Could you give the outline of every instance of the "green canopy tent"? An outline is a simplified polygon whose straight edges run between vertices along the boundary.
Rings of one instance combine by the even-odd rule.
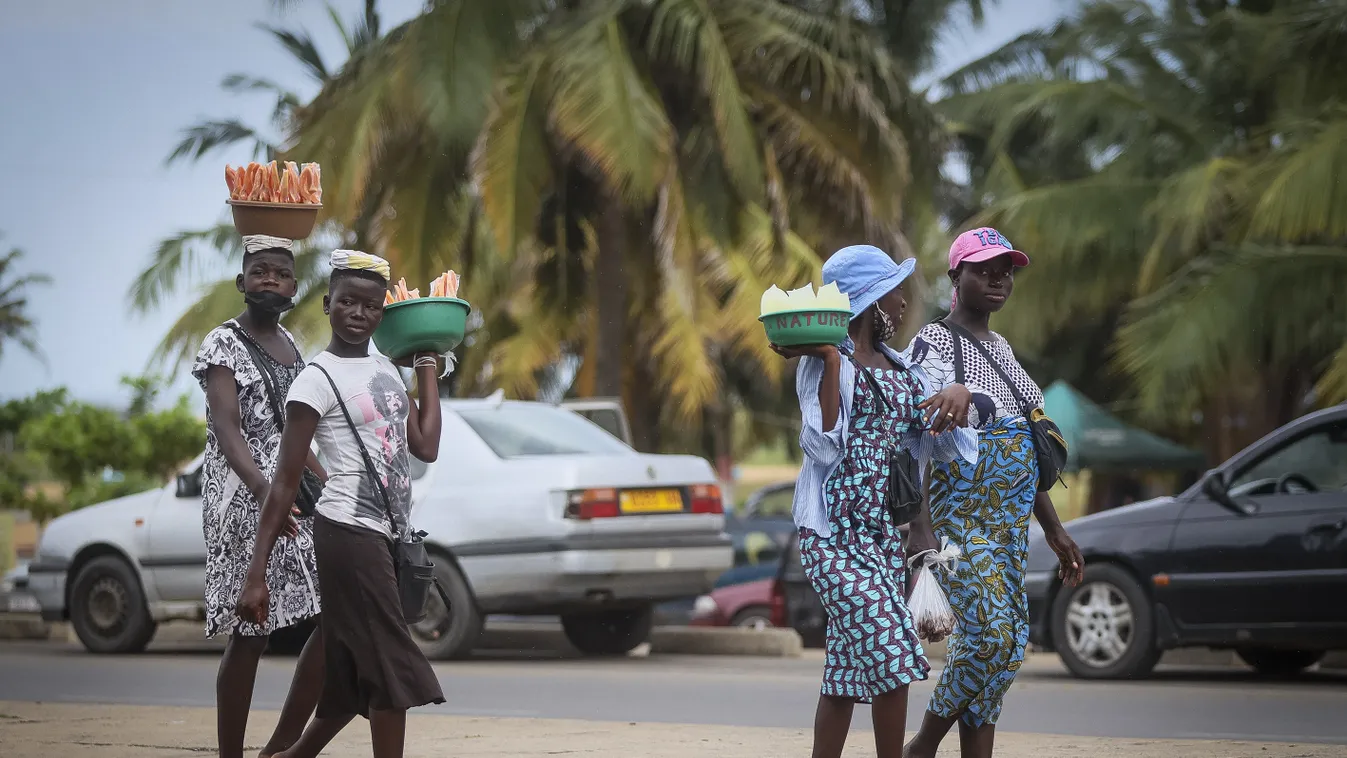
[[[1121,421],[1061,380],[1049,387],[1044,394],[1046,412],[1061,429],[1069,447],[1067,470],[1072,472],[1084,470],[1110,471],[1141,470],[1189,470],[1205,468],[1205,459],[1202,453],[1184,447]]]

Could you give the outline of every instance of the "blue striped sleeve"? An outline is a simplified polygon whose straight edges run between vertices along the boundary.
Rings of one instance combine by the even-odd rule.
[[[802,418],[800,441],[802,451],[810,460],[822,466],[830,467],[840,459],[843,451],[843,439],[842,432],[845,414],[839,411],[837,422],[831,430],[825,432],[822,428],[822,417],[821,406],[818,399],[819,385],[823,374],[824,362],[815,358],[805,357],[800,360],[797,370],[796,387]]]

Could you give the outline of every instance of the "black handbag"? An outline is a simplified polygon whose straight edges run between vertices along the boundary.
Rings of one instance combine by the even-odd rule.
[[[1060,429],[1041,407],[1030,405],[998,362],[978,339],[961,326],[942,320],[936,322],[945,327],[952,335],[956,355],[955,364],[956,383],[964,384],[964,363],[961,336],[966,339],[980,352],[1010,391],[1030,426],[1039,476],[1036,491],[1043,492],[1050,490],[1059,480],[1067,462],[1068,446]]]
[[[427,602],[432,588],[437,591],[449,613],[451,600],[434,575],[435,565],[431,559],[424,543],[425,531],[410,531],[405,539],[398,532],[397,520],[385,487],[336,385],[328,370],[313,362],[314,367],[321,371],[327,379],[349,428],[354,436],[362,456],[367,476],[378,493],[395,535],[392,550],[399,595],[404,621],[410,625],[425,619]]]
[[[896,446],[889,460],[886,497],[886,506],[896,527],[907,524],[916,519],[920,513],[922,498],[919,463],[906,449]],[[886,410],[890,412],[894,411],[881,386],[869,370],[852,357],[851,359],[857,370],[865,379]]]
[[[265,391],[278,428],[283,432],[285,420],[283,408],[278,398],[278,379],[273,373],[270,365],[250,336],[238,325],[230,323],[229,328],[236,332],[262,377]],[[324,485],[318,475],[306,467],[302,472],[300,482],[295,501],[295,506],[304,517],[312,517],[315,511],[316,504],[321,496]]]

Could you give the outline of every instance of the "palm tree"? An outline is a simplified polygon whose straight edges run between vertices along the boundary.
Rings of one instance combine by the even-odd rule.
[[[233,274],[214,280],[209,275],[237,264],[242,254],[241,240],[228,220],[207,229],[182,231],[161,241],[148,263],[134,281],[128,295],[133,310],[144,315],[157,309],[167,295],[184,285],[206,279],[200,298],[175,320],[159,344],[153,360],[161,366],[174,367],[190,359],[206,333],[236,313],[240,305]],[[167,164],[185,160],[195,161],[241,142],[251,142],[253,159],[273,160],[280,154],[302,97],[272,80],[237,73],[224,77],[222,88],[235,94],[264,92],[276,98],[269,130],[250,126],[235,119],[206,120],[185,129],[182,138],[166,159]],[[322,243],[339,239],[347,230],[328,223],[296,253],[301,292],[297,309],[286,319],[286,324],[302,342],[326,333],[320,307],[324,272],[317,252]],[[313,84],[322,87],[331,81],[337,70],[324,60],[307,31],[259,25],[293,56]],[[330,17],[351,56],[375,43],[381,33],[376,0],[366,0],[363,12],[353,25],[346,24],[332,6],[326,6]]]
[[[1000,225],[1055,275],[1025,278],[1009,330],[1033,352],[1062,351],[1061,335],[1086,323],[1116,325],[1116,364],[1132,384],[1138,412],[1155,423],[1180,428],[1195,410],[1203,410],[1218,456],[1299,413],[1312,381],[1335,350],[1345,369],[1347,332],[1335,294],[1347,281],[1347,201],[1331,173],[1347,167],[1344,69],[1330,45],[1342,41],[1347,2],[1303,0],[1268,9],[1268,3],[1171,3],[1160,10],[1145,2],[1092,2],[1051,30],[1030,33],[952,76],[946,85],[954,94],[943,103],[972,161],[976,197],[990,197],[977,219]],[[1347,395],[1346,372],[1329,372],[1319,386],[1325,398]]]
[[[901,248],[901,205],[909,175],[905,137],[892,116],[910,99],[905,77],[865,27],[765,0],[537,2],[529,0],[464,0],[434,4],[358,58],[299,115],[294,152],[325,164],[326,195],[344,222],[376,207],[378,245],[409,276],[425,277],[450,264],[465,270],[474,301],[484,304],[481,350],[468,352],[462,381],[531,394],[544,370],[568,354],[582,357],[576,384],[586,393],[625,395],[640,431],[646,407],[695,423],[722,387],[722,357],[746,355],[768,376],[780,376],[780,361],[768,352],[756,323],[757,298],[770,282],[792,283],[810,277],[819,262],[813,247],[863,237]]]
[[[6,343],[16,343],[35,357],[42,358],[42,352],[37,342],[36,327],[28,312],[28,291],[31,286],[50,283],[50,278],[41,274],[30,274],[20,275],[14,270],[24,254],[21,249],[15,247],[0,256],[0,358],[3,358]]]

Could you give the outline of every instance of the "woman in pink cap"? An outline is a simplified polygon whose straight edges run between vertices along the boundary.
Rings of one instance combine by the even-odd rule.
[[[930,510],[935,534],[958,546],[964,555],[955,571],[948,575],[939,572],[959,621],[948,643],[947,659],[919,732],[907,747],[906,758],[933,758],[943,737],[958,722],[963,756],[991,756],[1003,698],[1023,660],[1029,629],[1025,573],[1030,513],[1037,517],[1060,562],[1059,576],[1071,585],[1080,582],[1084,560],[1063,527],[1047,492],[1037,492],[1038,474],[1034,445],[1027,419],[1030,413],[1043,405],[1043,392],[1017,361],[1007,341],[989,328],[989,317],[1004,306],[1012,292],[1015,272],[1030,260],[995,229],[985,227],[959,234],[949,252],[949,274],[955,294],[949,317],[921,328],[908,351],[937,387],[962,384],[973,394],[967,422],[981,433],[976,466],[957,460],[937,464],[931,477]]]

